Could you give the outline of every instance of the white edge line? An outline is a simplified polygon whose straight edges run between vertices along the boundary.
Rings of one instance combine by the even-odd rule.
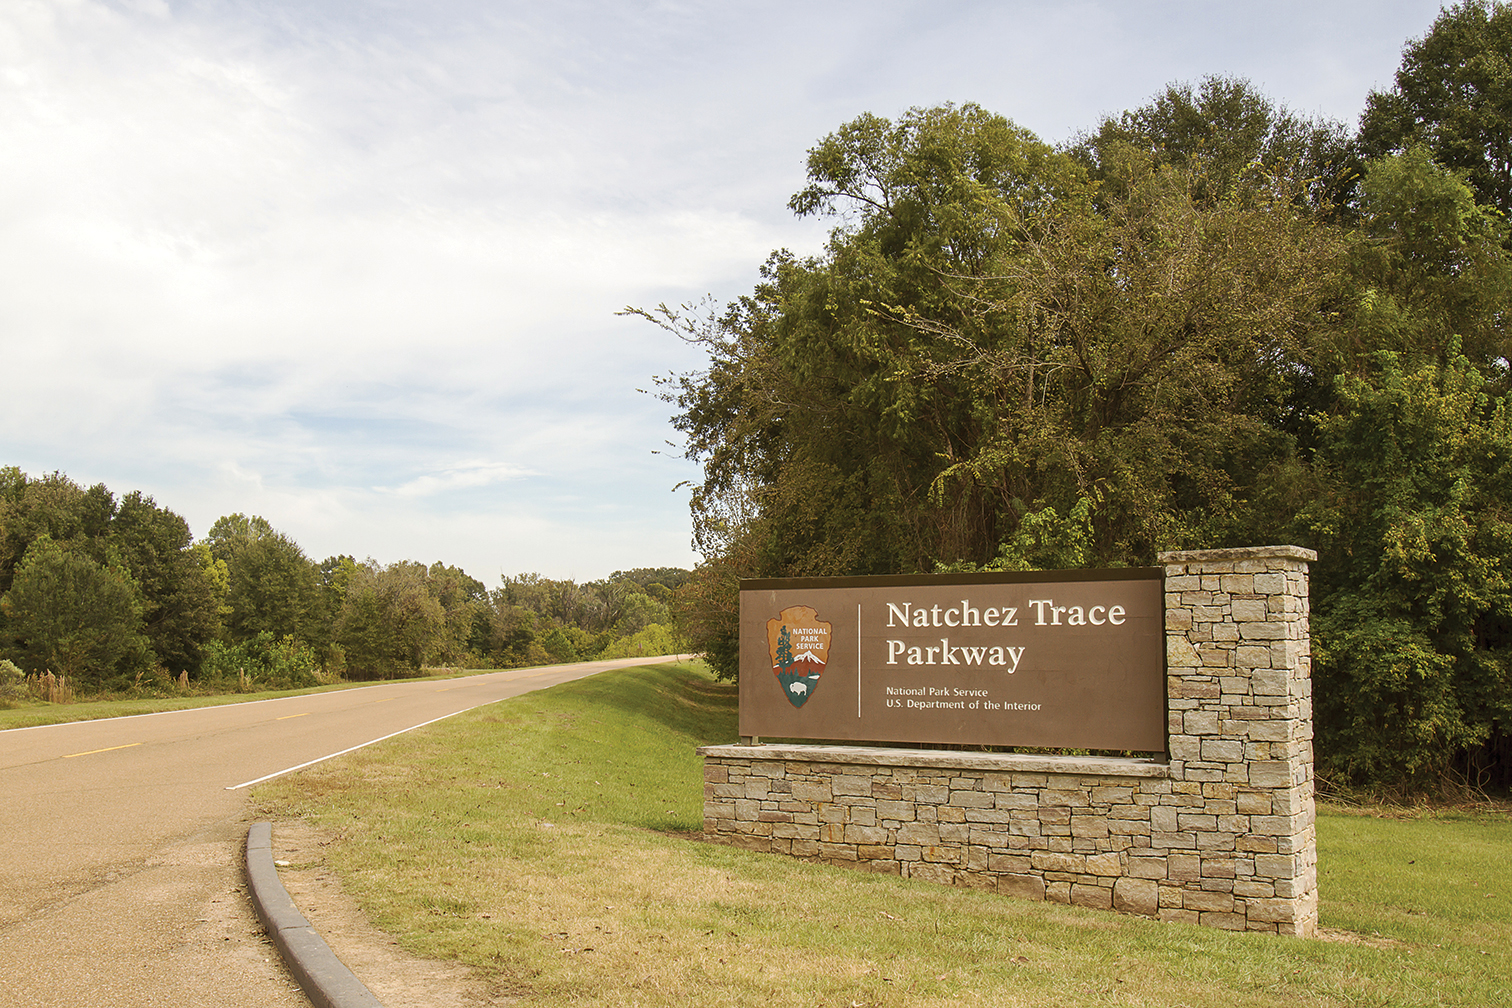
[[[271,773],[259,778],[225,788],[225,790],[235,790],[255,785],[308,767],[428,725],[471,710],[510,698],[500,698],[453,712],[400,730],[389,734],[307,762]]]
[[[464,708],[368,741],[337,752],[236,785],[226,787],[225,790],[235,790],[252,786],[288,774],[365,747],[468,711],[503,701],[514,697],[503,697]],[[560,671],[564,666],[540,667],[539,675],[552,671]],[[611,666],[597,671],[611,671],[616,669]],[[634,664],[619,667],[636,667]],[[621,659],[612,659],[608,661],[618,661]]]

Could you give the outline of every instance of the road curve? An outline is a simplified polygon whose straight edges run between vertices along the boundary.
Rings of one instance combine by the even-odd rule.
[[[391,683],[320,694],[132,717],[0,731],[0,978],[0,1006],[139,1006],[215,1004],[219,1008],[300,1008],[308,1004],[283,972],[247,906],[237,863],[250,815],[246,785],[475,707],[603,671],[673,659],[663,656],[502,671],[452,680]]]

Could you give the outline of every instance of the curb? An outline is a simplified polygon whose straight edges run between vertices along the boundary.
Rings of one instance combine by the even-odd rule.
[[[249,893],[257,915],[301,989],[315,1008],[385,1008],[382,1004],[336,956],[297,908],[278,877],[271,850],[271,822],[258,822],[249,827],[246,844],[245,867]]]

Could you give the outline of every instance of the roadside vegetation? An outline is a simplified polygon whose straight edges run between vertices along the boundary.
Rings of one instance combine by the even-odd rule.
[[[413,954],[466,963],[504,995],[535,1005],[926,1006],[940,1005],[1323,1006],[1502,1005],[1512,1000],[1512,824],[1504,809],[1429,810],[1323,807],[1318,821],[1323,921],[1329,940],[1304,941],[1161,923],[825,866],[701,842],[702,772],[695,746],[735,740],[736,690],[700,664],[643,667],[601,675],[515,698],[259,787],[254,797],[268,816],[306,819],[327,835],[326,861],[373,920]]]
[[[315,562],[290,538],[259,516],[222,516],[198,542],[181,517],[136,491],[119,498],[102,484],[85,488],[59,472],[36,477],[0,467],[0,711],[29,703],[119,698],[167,699],[187,694],[254,693],[419,675],[426,667],[503,668],[679,652],[668,602],[690,573],[674,567],[616,571],[604,580],[581,584],[528,573],[504,577],[493,590],[454,566],[405,561],[386,565],[342,555]]]
[[[1311,547],[1317,752],[1320,768],[1339,784],[1424,791],[1447,785],[1512,788],[1512,238],[1512,74],[1512,5],[1461,0],[1406,46],[1394,85],[1368,96],[1358,127],[1299,115],[1233,76],[1169,85],[1139,107],[1107,116],[1057,147],[977,104],[948,105],[852,118],[808,150],[806,183],[787,204],[796,215],[835,221],[827,247],[809,259],[775,251],[751,293],[730,303],[629,309],[708,352],[708,368],[662,383],[689,458],[704,465],[691,497],[696,540],[706,559],[680,597],[689,642],[724,676],[737,674],[737,579],[1152,565],[1161,551],[1280,544]]]
[[[243,692],[219,692],[209,688],[199,689],[192,685],[185,691],[176,693],[166,689],[156,696],[116,696],[106,693],[87,700],[65,703],[51,703],[20,692],[9,708],[0,707],[0,730],[138,715],[247,702],[371,686],[371,682],[341,682],[307,688],[276,690],[250,690]],[[482,673],[490,670],[443,669],[425,669],[425,674],[407,679],[441,680]]]

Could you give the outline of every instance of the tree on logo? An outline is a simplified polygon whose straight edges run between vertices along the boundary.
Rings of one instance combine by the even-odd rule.
[[[794,658],[791,643],[791,633],[785,625],[780,630],[777,647],[776,658],[778,664],[785,672],[794,662]]]

